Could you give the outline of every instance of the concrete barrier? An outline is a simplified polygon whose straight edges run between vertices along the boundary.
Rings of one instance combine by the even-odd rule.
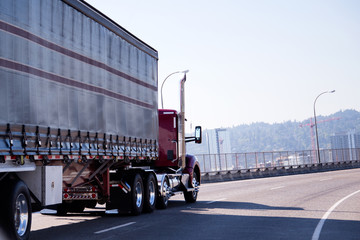
[[[299,174],[303,174],[319,172],[331,171],[349,169],[356,168],[360,168],[360,160],[356,160],[352,161],[331,163],[309,164],[295,166],[281,167],[271,167],[251,169],[232,170],[222,171],[206,172],[202,174],[202,183],[217,182],[239,180],[258,178],[271,177],[290,175]]]

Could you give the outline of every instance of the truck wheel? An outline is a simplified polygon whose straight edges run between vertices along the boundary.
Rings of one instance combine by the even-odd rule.
[[[187,192],[186,190],[184,193],[185,201],[188,203],[195,203],[197,201],[198,191],[196,188],[195,190]],[[193,176],[192,182],[191,184],[193,188],[194,188],[198,187],[199,183],[198,177],[196,173],[194,171]]]
[[[161,191],[158,195],[157,201],[156,204],[156,208],[161,209],[166,209],[168,205],[169,198],[169,194],[168,191],[170,185],[169,182],[168,178],[166,177],[161,188],[163,192],[162,194]]]
[[[132,203],[131,213],[134,215],[138,215],[142,212],[144,204],[144,191],[143,182],[141,176],[138,174],[136,174],[133,180],[133,183],[131,187],[131,205]]]
[[[31,213],[31,203],[29,191],[26,185],[23,181],[19,180],[14,182],[7,186],[7,200],[4,211],[4,215],[6,222],[7,228],[6,230],[10,236],[11,239],[28,239],[30,234],[32,214]]]
[[[153,174],[150,173],[147,177],[145,184],[144,195],[144,212],[148,212],[149,213],[154,211],[156,203],[157,189],[157,182]]]

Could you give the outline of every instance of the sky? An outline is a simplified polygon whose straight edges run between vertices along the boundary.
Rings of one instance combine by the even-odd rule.
[[[186,83],[186,117],[191,126],[200,125],[207,129],[233,126],[257,122],[278,123],[289,121],[302,121],[313,116],[315,98],[322,92],[336,90],[335,93],[322,94],[316,102],[316,115],[327,115],[346,109],[354,109],[360,112],[360,1],[356,0],[224,0],[184,0],[180,1],[158,0],[88,0],[86,1],[136,36],[157,50],[159,54],[158,69],[158,83],[159,87],[168,75],[177,71],[189,70]],[[179,73],[171,76],[167,79],[163,89],[164,108],[179,109],[179,83],[183,75]]]

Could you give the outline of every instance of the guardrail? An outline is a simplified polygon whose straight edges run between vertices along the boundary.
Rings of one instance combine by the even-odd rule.
[[[320,150],[320,163],[318,159],[317,151],[308,150],[300,151],[284,151],[264,152],[242,153],[212,154],[204,154],[196,155],[202,169],[202,175],[206,176],[213,175],[218,175],[231,174],[242,178],[249,174],[249,177],[254,177],[252,173],[255,172],[257,176],[270,175],[278,175],[279,173],[290,172],[305,172],[309,170],[316,171],[327,169],[336,168],[343,166],[347,166],[360,165],[360,148],[353,148],[349,149],[330,149]]]

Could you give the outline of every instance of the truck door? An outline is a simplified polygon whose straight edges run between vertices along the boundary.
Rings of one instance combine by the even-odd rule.
[[[178,150],[178,121],[177,112],[173,110],[159,110],[159,161],[156,161],[156,166],[161,167],[166,167],[177,166]]]

